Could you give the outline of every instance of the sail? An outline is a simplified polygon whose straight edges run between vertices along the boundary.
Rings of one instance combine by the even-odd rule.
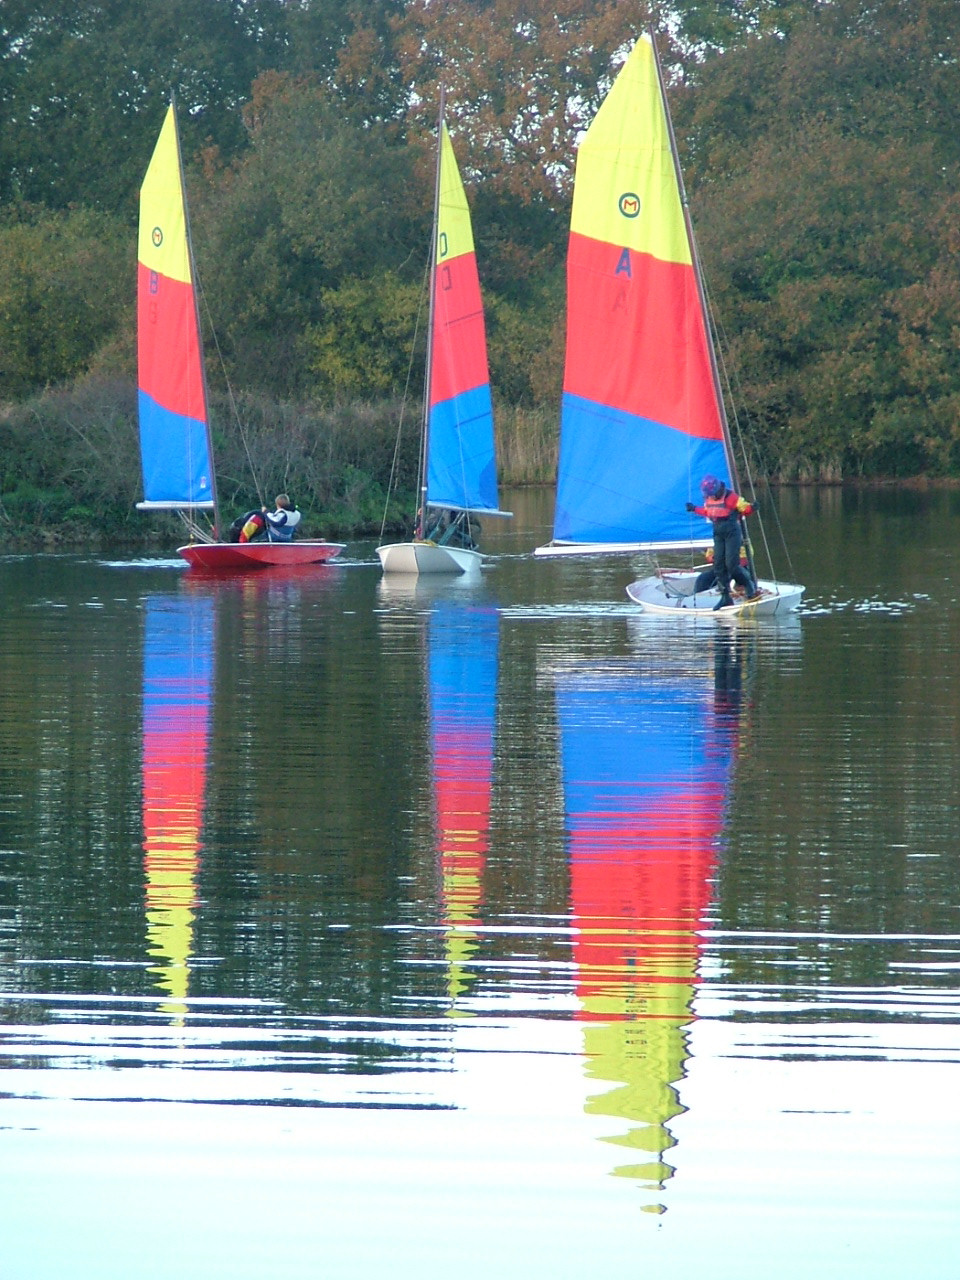
[[[589,1078],[602,1087],[587,1101],[586,1110],[614,1121],[605,1140],[627,1149],[613,1172],[657,1193],[674,1172],[665,1154],[675,1145],[669,1122],[684,1110],[677,1091],[687,1056],[686,1027],[691,1023],[700,949],[699,932],[707,909],[736,747],[737,705],[711,691],[709,679],[697,672],[679,670],[664,677],[622,667],[557,674],[557,701],[570,874],[570,907],[576,988]]]
[[[431,738],[437,841],[441,875],[442,921],[445,932],[448,995],[452,1014],[462,1014],[456,1003],[469,989],[469,962],[476,949],[482,894],[482,877],[488,849],[498,668],[499,614],[493,607],[465,608],[440,607],[430,615],[428,674]]]
[[[685,502],[699,496],[699,480],[707,473],[730,477],[724,425],[691,243],[685,220],[666,111],[652,40],[643,36],[636,44],[585,135],[578,151],[567,263],[567,328],[554,541],[590,544],[630,544],[651,548],[701,545],[706,542],[703,520],[685,513]]]
[[[189,983],[189,963],[192,955],[205,793],[213,667],[214,602],[209,596],[154,595],[147,598],[143,664],[142,797],[146,917],[151,971],[164,999],[161,1008],[179,1022],[185,1017]]]
[[[193,275],[191,265],[175,110],[171,103],[141,189],[138,248],[138,396],[144,500],[138,507],[214,507],[214,492],[206,396]]]
[[[498,509],[498,498],[492,406],[483,311],[469,209],[446,124],[441,123],[428,401],[426,499],[430,506],[492,513]]]

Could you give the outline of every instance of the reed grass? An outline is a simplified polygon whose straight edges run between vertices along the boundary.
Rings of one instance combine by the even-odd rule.
[[[215,396],[211,404],[220,502],[225,520],[272,500],[277,492],[291,493],[304,515],[305,531],[330,537],[375,536],[382,524],[393,533],[409,528],[416,508],[419,406],[394,399],[371,404],[356,402],[335,405],[278,403],[266,397],[247,395],[234,404]],[[91,377],[69,387],[47,391],[19,405],[0,407],[0,533],[8,544],[30,546],[142,541],[146,545],[172,538],[180,530],[173,517],[135,511],[141,492],[135,387],[123,380]],[[502,487],[553,483],[557,456],[557,422],[554,410],[500,405],[495,416]]]
[[[555,408],[540,406],[529,408],[498,404],[495,415],[499,479],[502,486],[513,487],[554,483],[556,476],[558,453],[558,416]]]

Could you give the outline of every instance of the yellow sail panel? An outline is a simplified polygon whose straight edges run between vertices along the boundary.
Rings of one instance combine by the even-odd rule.
[[[138,247],[138,258],[143,267],[164,277],[187,284],[192,284],[190,267],[175,115],[172,104],[168,109],[162,129],[141,188]]]
[[[437,266],[456,257],[474,252],[474,245],[469,208],[447,128],[444,123],[441,128],[441,139],[437,236]]]
[[[575,189],[571,219],[571,233],[656,257],[662,261],[690,265],[692,261],[652,44],[648,35],[639,38],[578,148]]]

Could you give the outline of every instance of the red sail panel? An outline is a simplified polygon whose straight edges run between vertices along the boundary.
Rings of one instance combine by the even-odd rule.
[[[689,264],[659,260],[653,256],[571,233],[568,257],[568,324],[564,392],[706,439],[723,440],[723,431],[712,377],[709,352],[693,269]],[[630,359],[621,358],[625,347],[630,350]]]
[[[484,317],[475,255],[472,251],[439,263],[437,268],[433,323],[433,341],[430,388],[430,408],[462,393],[484,385],[489,382]]]
[[[204,422],[206,418],[205,394],[201,369],[201,357],[192,285],[158,274],[140,263],[138,267],[138,353],[140,390],[161,407],[179,416]]]

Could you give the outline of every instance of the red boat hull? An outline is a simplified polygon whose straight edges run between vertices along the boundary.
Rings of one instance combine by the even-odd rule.
[[[195,543],[178,548],[178,553],[193,567],[213,572],[326,563],[340,554],[346,545],[323,541],[297,541],[288,543],[272,542],[236,543]]]

